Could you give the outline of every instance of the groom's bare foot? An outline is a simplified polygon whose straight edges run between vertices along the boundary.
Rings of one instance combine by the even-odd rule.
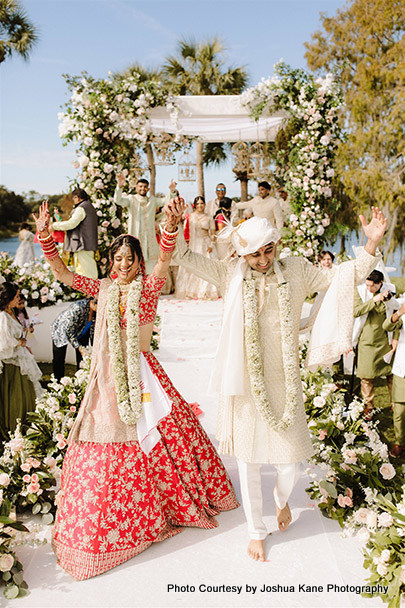
[[[291,512],[288,503],[287,503],[285,507],[281,509],[276,505],[277,519],[279,528],[281,531],[285,531],[291,522],[292,520]]]
[[[249,556],[254,560],[263,562],[269,560],[265,560],[264,544],[264,540],[250,540],[247,551]]]

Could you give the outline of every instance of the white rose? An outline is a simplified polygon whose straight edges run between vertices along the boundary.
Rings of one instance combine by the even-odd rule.
[[[370,533],[367,529],[367,528],[362,527],[358,532],[356,537],[358,538],[360,542],[366,544],[370,538]]]
[[[373,511],[368,511],[367,516],[367,527],[370,529],[375,529],[377,526],[377,514]]]
[[[322,397],[320,396],[316,396],[313,401],[314,406],[319,408],[324,406],[326,404],[326,400]]]
[[[1,473],[0,476],[0,486],[6,487],[8,486],[10,482],[10,478],[8,474],[6,473]]]
[[[377,566],[376,571],[377,569],[378,574],[380,574],[380,576],[386,576],[388,569],[386,565],[381,563],[380,562]]]
[[[388,549],[384,549],[381,553],[381,560],[385,562],[389,561],[390,557],[390,551]]]
[[[360,524],[365,524],[367,521],[368,511],[369,510],[363,507],[357,510],[354,514],[354,518],[356,522]]]
[[[24,446],[24,442],[22,438],[15,438],[8,442],[8,446],[11,450],[13,453],[17,453],[22,450],[23,446]]]
[[[14,564],[14,557],[10,554],[4,554],[0,556],[0,571],[4,572],[9,571],[10,571]]]
[[[396,474],[396,473],[395,469],[392,464],[388,463],[384,463],[380,468],[379,470],[381,474],[384,479],[389,480],[393,478]]]
[[[31,295],[32,298],[34,299],[38,299],[39,297],[39,292],[37,291],[33,291]]]
[[[378,515],[378,525],[381,527],[390,527],[394,522],[393,517],[387,512],[382,512],[382,513]]]

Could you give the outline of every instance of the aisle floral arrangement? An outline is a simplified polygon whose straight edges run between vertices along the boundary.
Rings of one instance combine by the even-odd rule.
[[[364,545],[364,567],[370,571],[369,583],[389,588],[382,598],[392,608],[398,608],[401,594],[405,591],[405,488],[402,469],[389,461],[387,446],[380,440],[377,424],[362,419],[363,403],[358,398],[352,398],[344,388],[337,386],[327,371],[310,372],[301,364],[302,385],[309,423],[316,449],[313,462],[326,472],[322,480],[310,470],[311,481],[308,493],[326,516],[338,520],[346,536],[355,534]],[[87,356],[84,368],[79,370],[73,378],[62,378],[60,382],[51,381],[46,392],[38,402],[35,413],[30,414],[29,427],[23,435],[18,428],[7,444],[0,460],[0,574],[5,585],[4,592],[9,599],[26,593],[26,585],[23,580],[22,567],[15,554],[15,530],[21,531],[20,536],[29,535],[22,523],[9,518],[13,508],[19,513],[28,510],[40,516],[43,524],[53,523],[62,463],[67,446],[67,436],[76,416],[87,382],[90,362]],[[305,344],[301,351],[301,362],[305,359]]]
[[[30,264],[25,264],[22,268],[15,264],[13,258],[8,254],[4,252],[0,252],[0,275],[6,280],[16,283],[27,300],[27,306],[42,308],[47,306],[51,306],[64,301],[69,301],[83,297],[82,295],[54,279],[48,263],[43,259]]]
[[[26,527],[10,518],[12,511],[19,513],[29,510],[35,515],[41,515],[42,524],[52,524],[56,508],[56,497],[60,479],[60,472],[67,447],[67,436],[73,424],[86,387],[90,365],[90,357],[85,357],[83,367],[77,371],[74,377],[63,377],[59,383],[53,379],[49,384],[45,393],[37,402],[36,410],[28,415],[28,428],[23,434],[19,426],[5,446],[3,454],[0,458],[0,573],[5,584],[4,595],[10,599],[24,594],[26,589],[21,572],[22,568],[15,555],[15,544],[12,530],[29,531]]]
[[[321,480],[312,472],[313,478],[307,491],[310,497],[316,500],[323,514],[338,521],[342,527],[344,536],[356,535],[364,547],[364,567],[370,570],[369,583],[388,589],[387,594],[381,594],[382,599],[392,608],[399,608],[401,593],[405,592],[405,490],[403,468],[390,462],[387,447],[380,439],[377,423],[363,420],[364,403],[359,399],[350,395],[346,389],[337,387],[329,373],[321,370],[311,374],[303,365],[301,371],[305,402],[310,428],[315,446],[313,462],[326,472]],[[302,351],[302,359],[305,359],[305,345]]]
[[[338,120],[338,112],[343,103],[343,97],[338,83],[332,74],[317,79],[303,70],[294,69],[281,62],[274,66],[275,74],[272,78],[264,79],[256,86],[248,89],[242,96],[242,102],[250,111],[252,118],[257,119],[263,115],[268,115],[276,111],[283,110],[287,117],[284,132],[283,148],[279,148],[276,169],[276,173],[289,195],[289,202],[293,210],[283,236],[286,252],[312,258],[332,236],[341,230],[341,226],[331,225],[327,211],[334,209],[337,203],[332,197],[332,183],[334,175],[333,162],[338,143],[342,136]]]

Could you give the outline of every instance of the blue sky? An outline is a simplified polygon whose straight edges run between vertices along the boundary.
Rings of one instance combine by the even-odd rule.
[[[344,4],[343,0],[217,0],[149,1],[127,0],[26,0],[22,3],[30,18],[39,27],[40,39],[28,62],[16,57],[1,64],[0,148],[1,162],[0,183],[18,193],[32,189],[50,194],[69,190],[69,181],[75,174],[72,164],[75,158],[74,146],[63,147],[58,135],[58,113],[68,97],[63,73],[75,75],[85,70],[94,77],[106,77],[109,71],[119,71],[135,61],[152,68],[159,66],[167,55],[175,51],[176,41],[181,37],[193,37],[198,40],[218,35],[227,47],[227,64],[244,65],[249,71],[251,85],[273,73],[273,65],[281,58],[294,67],[306,67],[303,45],[320,26],[319,15],[321,11],[333,16]],[[230,165],[220,169],[206,171],[206,194],[209,199],[218,181],[225,181],[230,196],[240,194],[239,184],[234,183]],[[157,190],[164,190],[172,175],[176,179],[177,169],[173,167],[158,167]],[[195,184],[187,184],[181,188],[188,199],[194,195]],[[249,191],[254,192],[254,184],[250,184]]]

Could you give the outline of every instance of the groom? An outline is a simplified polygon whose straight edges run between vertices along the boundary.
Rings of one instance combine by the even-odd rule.
[[[248,554],[254,560],[265,561],[265,539],[268,533],[262,515],[261,464],[273,463],[277,471],[277,480],[274,494],[279,530],[285,530],[291,521],[288,499],[300,474],[300,462],[310,457],[313,451],[305,414],[300,376],[298,336],[302,305],[309,294],[327,290],[335,272],[314,266],[302,257],[294,256],[277,261],[277,246],[281,235],[266,218],[253,217],[240,225],[232,232],[232,242],[238,257],[228,262],[212,260],[189,250],[184,239],[179,236],[175,260],[189,271],[217,286],[225,296],[224,316],[211,386],[221,394],[218,418],[217,435],[219,442],[219,452],[236,456],[239,470],[243,506],[247,520],[249,537]],[[343,288],[353,294],[353,283],[362,283],[377,263],[376,248],[386,230],[387,220],[379,209],[373,208],[373,217],[368,225],[362,215],[360,221],[368,240],[364,249],[356,260],[347,263],[352,270],[350,284]]]

